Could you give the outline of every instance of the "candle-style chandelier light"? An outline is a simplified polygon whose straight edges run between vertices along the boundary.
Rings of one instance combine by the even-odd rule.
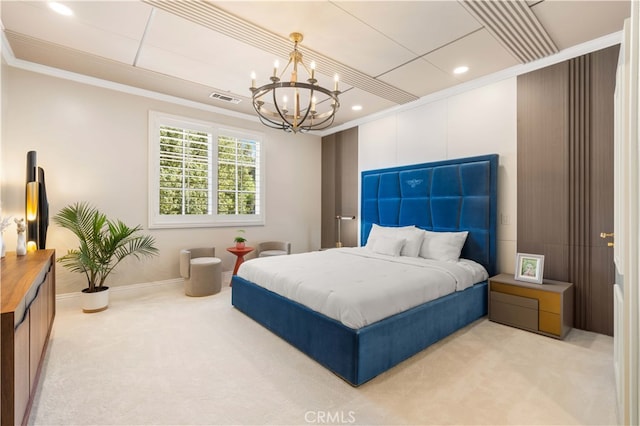
[[[288,63],[278,76],[279,65],[277,61],[274,65],[273,74],[270,78],[271,83],[256,88],[255,73],[251,75],[252,80],[251,87],[253,106],[263,124],[275,128],[294,133],[325,129],[332,124],[339,106],[338,75],[334,79],[334,89],[330,90],[320,86],[315,76],[315,63],[311,62],[308,68],[304,63],[297,46],[303,39],[303,34],[294,31],[289,37],[294,44],[294,50],[290,53]],[[299,81],[299,68],[303,68],[309,77],[305,81]],[[280,81],[290,68],[290,81]]]

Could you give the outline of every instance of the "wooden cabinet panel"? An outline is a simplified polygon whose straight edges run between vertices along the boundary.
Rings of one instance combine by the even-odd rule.
[[[53,324],[53,320],[55,316],[56,308],[55,301],[56,289],[55,282],[56,284],[55,275],[55,264],[52,264],[49,269],[47,276],[47,282],[48,294],[46,299],[47,301],[47,305],[48,321],[49,325]]]
[[[1,426],[27,424],[31,404],[37,385],[38,376],[55,314],[55,250],[38,250],[23,256],[16,256],[14,251],[7,253],[1,264],[0,292],[2,309],[0,318],[1,338],[0,392],[2,401],[0,416]]]
[[[31,304],[29,311],[30,318],[29,359],[29,378],[30,388],[35,388],[35,381],[42,352],[47,331],[46,316],[46,309],[47,305],[44,296],[44,289],[46,283],[40,286],[38,294]]]
[[[15,384],[14,385],[14,413],[15,419],[22,419],[26,411],[29,401],[31,385],[30,380],[29,350],[30,342],[30,316],[27,314],[23,322],[15,329],[14,336],[14,365],[13,372]]]

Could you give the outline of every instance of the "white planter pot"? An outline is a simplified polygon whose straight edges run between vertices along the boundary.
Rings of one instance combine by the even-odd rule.
[[[85,291],[86,289],[81,292],[80,297],[82,309],[84,313],[94,313],[103,311],[107,309],[109,302],[109,287],[102,287],[105,289],[102,291],[94,292],[90,293]]]

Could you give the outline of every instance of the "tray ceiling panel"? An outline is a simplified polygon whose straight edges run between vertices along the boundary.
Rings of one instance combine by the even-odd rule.
[[[316,60],[318,80],[331,88],[334,73],[340,74],[341,108],[334,123],[338,125],[399,105],[409,103],[429,94],[532,60],[521,53],[546,38],[560,50],[621,30],[629,9],[629,1],[516,1],[490,2],[479,0],[443,1],[207,1],[201,0],[179,1],[61,1],[75,11],[73,16],[61,16],[49,9],[45,1],[0,1],[4,34],[16,59],[40,64],[254,115],[249,98],[250,73],[255,70],[258,83],[268,81],[276,57],[284,66],[293,47],[287,36],[297,30],[305,35],[300,47],[306,62]],[[240,104],[228,104],[209,98],[211,91],[241,99]],[[452,69],[461,64],[470,68],[466,75],[453,75]],[[351,111],[351,105],[362,105],[362,111]]]

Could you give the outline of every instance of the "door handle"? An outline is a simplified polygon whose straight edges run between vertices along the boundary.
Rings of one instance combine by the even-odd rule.
[[[610,233],[602,232],[600,234],[600,238],[604,239],[607,238],[612,238],[614,237],[614,233]],[[608,242],[607,245],[609,247],[614,247],[614,243],[612,242]]]

